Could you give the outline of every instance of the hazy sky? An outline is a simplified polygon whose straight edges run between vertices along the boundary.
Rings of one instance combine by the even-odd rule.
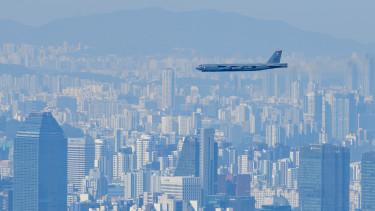
[[[375,0],[256,0],[163,0],[69,0],[0,0],[0,19],[7,19],[14,20],[31,25],[39,25],[60,18],[114,11],[118,10],[148,7],[155,7],[164,8],[172,10],[191,10],[210,9],[235,12],[262,19],[268,19],[281,20],[298,27],[302,29],[329,34],[339,38],[347,38],[366,43],[375,43]]]

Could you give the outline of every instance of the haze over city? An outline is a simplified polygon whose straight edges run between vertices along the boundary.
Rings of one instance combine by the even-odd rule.
[[[15,211],[212,211],[375,211],[375,47],[374,2],[369,0],[358,1],[320,0],[308,2],[294,0],[276,1],[223,1],[162,1],[76,0],[56,1],[39,0],[35,1],[4,1],[0,3],[0,210]]]

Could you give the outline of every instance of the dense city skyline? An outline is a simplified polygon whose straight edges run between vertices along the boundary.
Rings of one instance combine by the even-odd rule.
[[[261,21],[236,14],[204,10],[184,12],[174,12],[162,9],[149,8],[131,11],[74,18],[44,26],[31,28],[10,24],[0,36],[0,210],[17,211],[31,210],[48,211],[62,210],[73,211],[307,211],[375,211],[375,195],[372,190],[375,186],[375,58],[371,45],[300,30],[279,22]],[[287,68],[249,72],[201,72],[195,69],[200,64],[250,64],[267,61],[270,52],[285,46],[282,62],[289,63]],[[252,27],[237,27],[242,24]]]

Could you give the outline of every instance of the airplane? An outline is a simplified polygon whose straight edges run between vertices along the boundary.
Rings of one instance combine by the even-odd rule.
[[[274,53],[267,62],[268,63],[245,64],[202,64],[195,68],[202,72],[226,72],[245,71],[259,71],[268,69],[283,68],[287,68],[289,64],[285,63],[280,63],[282,53],[281,49],[274,52]]]

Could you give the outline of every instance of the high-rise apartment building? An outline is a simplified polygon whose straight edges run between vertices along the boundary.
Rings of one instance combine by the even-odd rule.
[[[174,109],[175,101],[175,74],[173,70],[171,69],[166,69],[168,70],[164,70],[162,74],[162,109],[168,110],[172,110]]]

